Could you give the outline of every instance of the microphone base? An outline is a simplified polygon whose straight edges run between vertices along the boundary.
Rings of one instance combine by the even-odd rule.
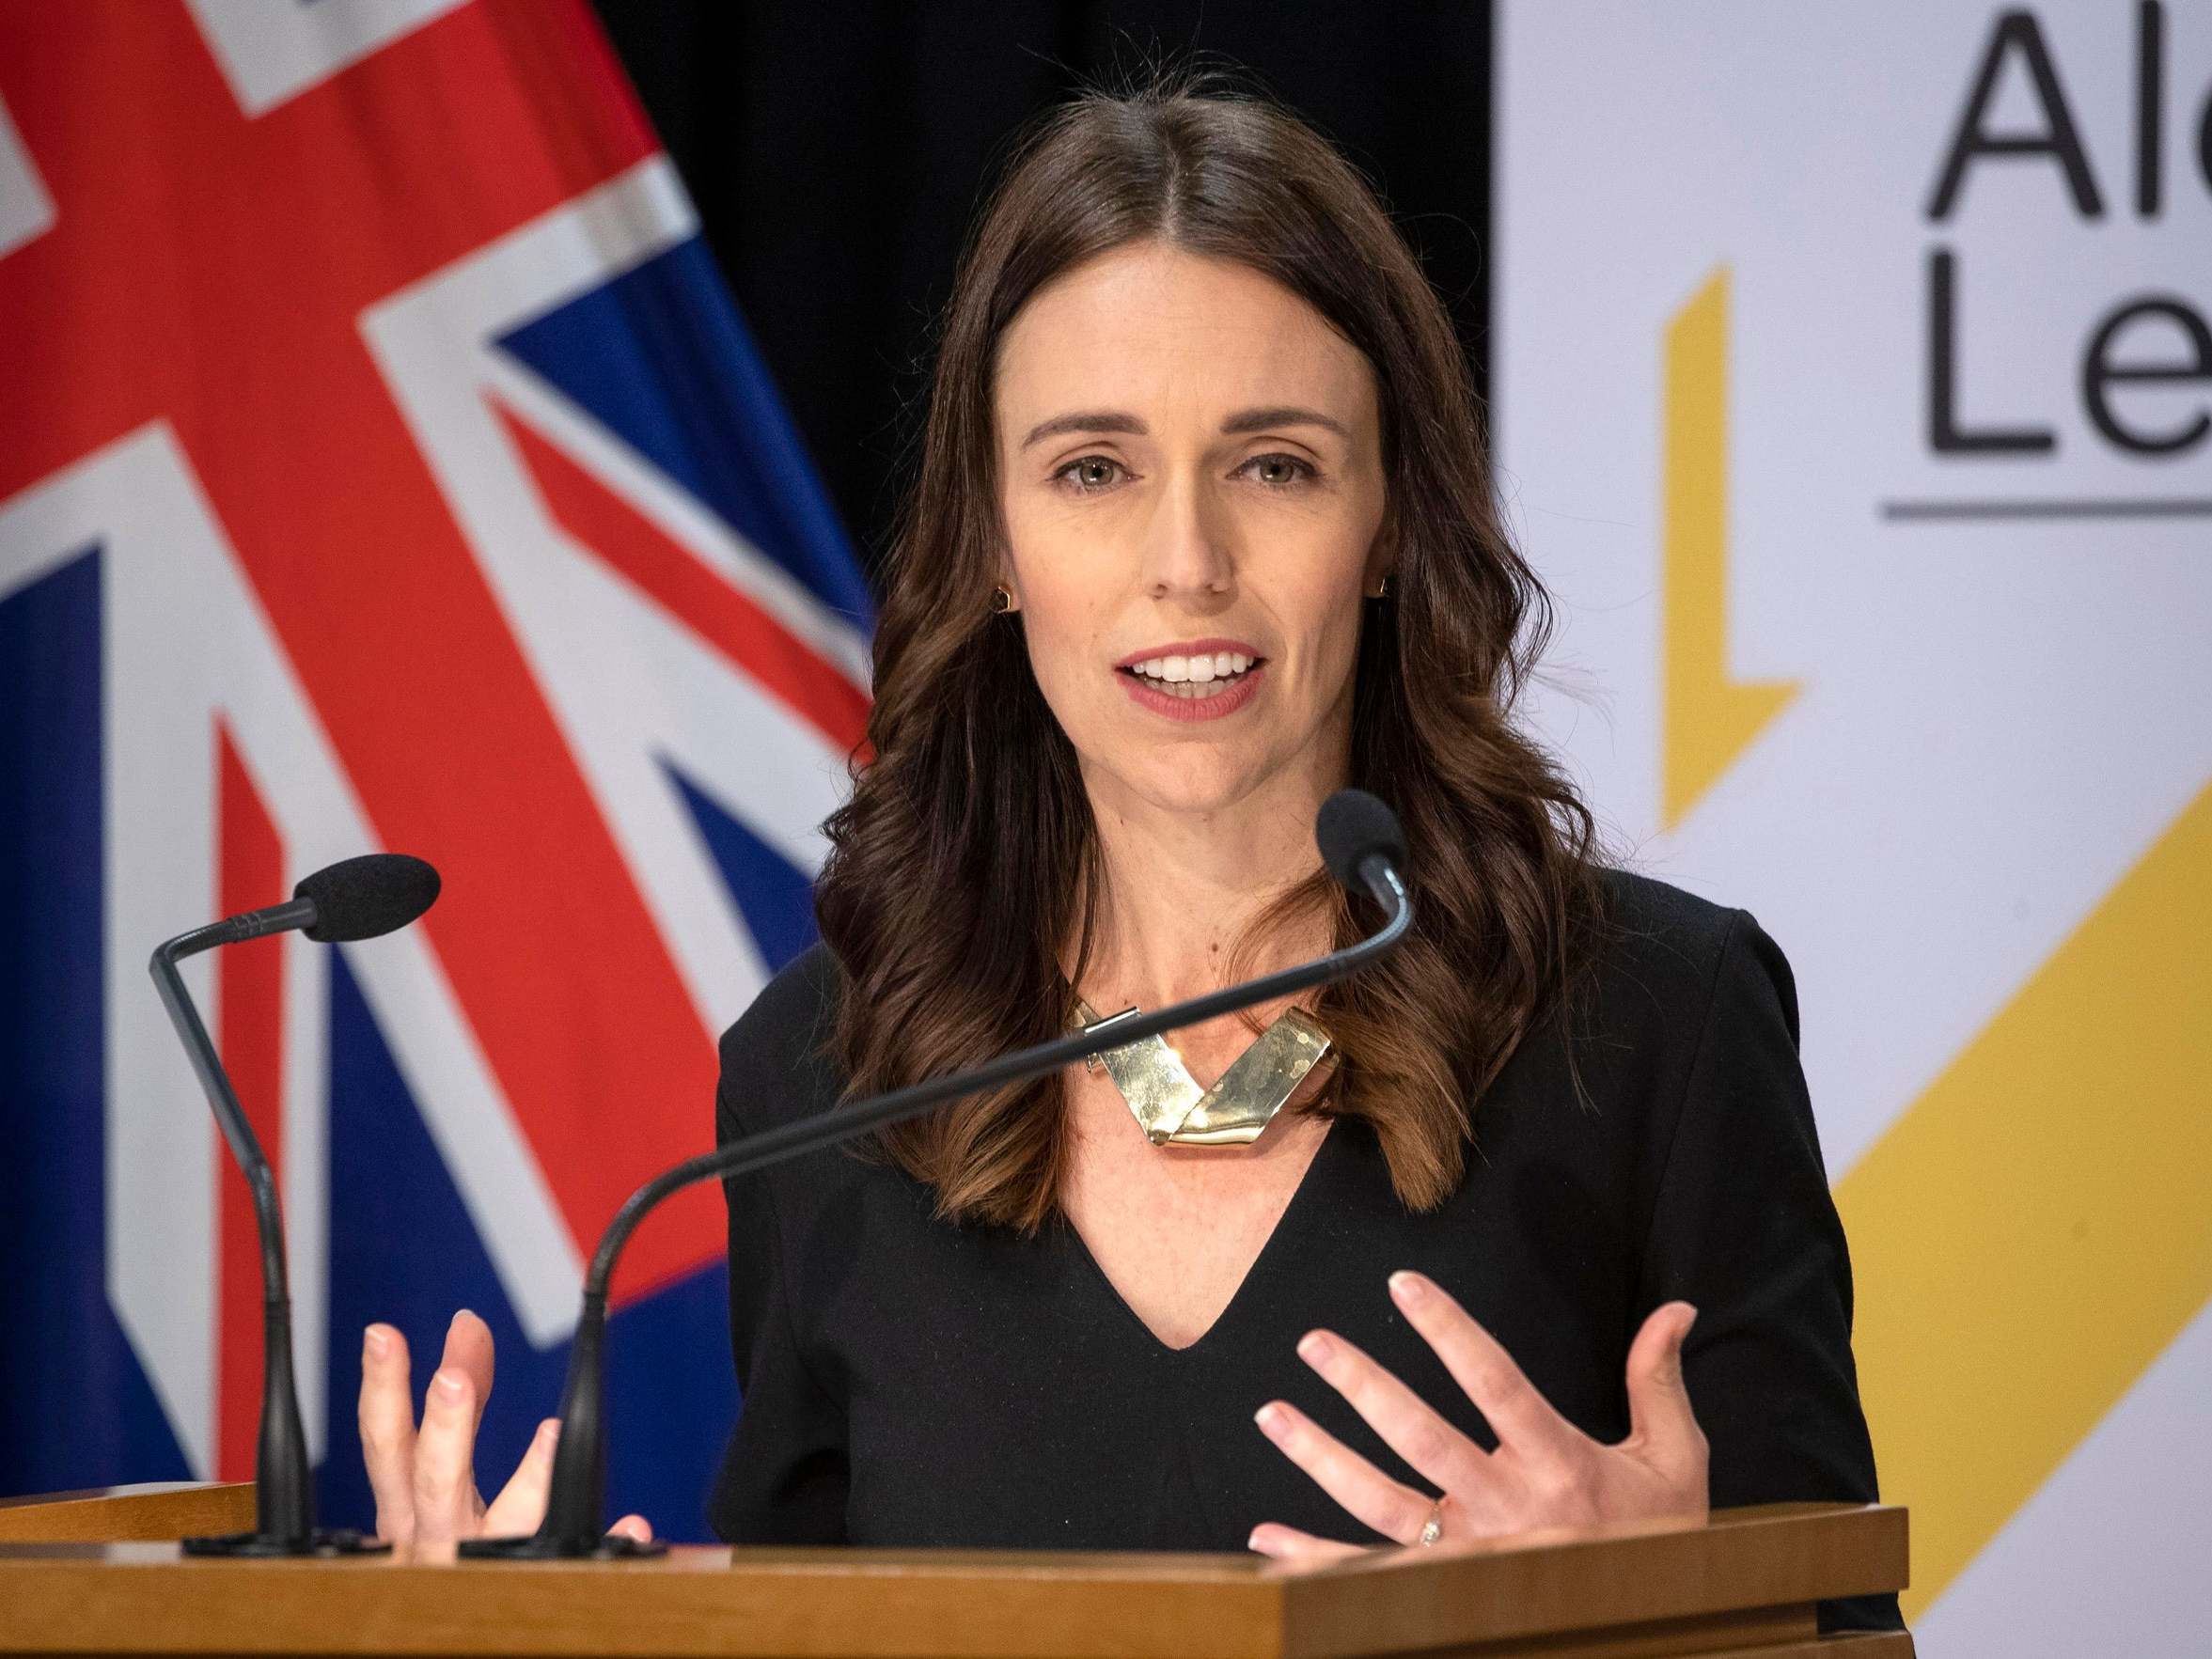
[[[388,1554],[393,1546],[388,1542],[348,1529],[315,1528],[306,1539],[291,1539],[257,1532],[187,1538],[181,1541],[180,1550],[187,1556],[243,1557],[297,1557]]]
[[[503,1538],[480,1538],[462,1541],[457,1546],[460,1557],[474,1559],[642,1559],[665,1556],[668,1545],[658,1540],[643,1543],[625,1535],[604,1534],[584,1545],[565,1539],[535,1535]]]

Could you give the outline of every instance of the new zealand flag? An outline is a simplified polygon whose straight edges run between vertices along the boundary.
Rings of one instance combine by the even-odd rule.
[[[372,1515],[353,1424],[362,1325],[383,1318],[409,1332],[422,1386],[456,1306],[483,1313],[499,1341],[499,1373],[479,1448],[487,1481],[502,1479],[557,1398],[585,1256],[621,1198],[652,1171],[712,1144],[714,1034],[812,934],[809,884],[865,724],[869,599],[857,567],[700,242],[689,205],[580,0],[146,0],[126,6],[0,0],[0,1494],[164,1479],[251,1478],[261,1330],[250,1209],[145,974],[153,943],[220,915],[282,899],[299,876],[340,856],[390,848],[435,862],[446,894],[422,924],[379,941],[329,948],[294,935],[196,958],[190,978],[279,1176],[290,1240],[302,1391],[324,1519],[365,1526]],[[703,1536],[702,1497],[733,1416],[717,1194],[708,1187],[649,1222],[627,1256],[611,1341],[611,1501],[680,1538]]]

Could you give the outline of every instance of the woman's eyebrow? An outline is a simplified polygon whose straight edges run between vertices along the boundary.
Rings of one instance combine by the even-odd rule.
[[[1221,431],[1232,438],[1241,432],[1255,432],[1268,427],[1319,427],[1342,438],[1350,437],[1341,421],[1332,420],[1317,409],[1300,409],[1295,403],[1279,403],[1270,408],[1241,410],[1221,423]]]
[[[1063,432],[1129,432],[1141,439],[1149,429],[1133,415],[1123,415],[1119,409],[1086,409],[1072,415],[1056,415],[1049,420],[1042,420],[1029,429],[1029,435],[1022,440],[1022,447],[1026,449],[1032,444],[1041,444],[1047,438],[1057,438]]]
[[[1057,415],[1038,424],[1025,436],[1021,447],[1025,449],[1049,437],[1077,432],[1116,432],[1145,436],[1149,429],[1135,415],[1120,411],[1087,411]],[[1319,427],[1342,437],[1349,436],[1343,424],[1319,412],[1299,406],[1277,405],[1236,412],[1223,421],[1219,430],[1225,435],[1239,435],[1270,428],[1303,425]]]

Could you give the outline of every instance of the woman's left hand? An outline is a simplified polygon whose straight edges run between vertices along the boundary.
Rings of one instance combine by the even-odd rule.
[[[1686,1302],[1667,1303],[1648,1317],[1626,1356],[1626,1380],[1631,1432],[1610,1447],[1586,1436],[1545,1401],[1500,1344],[1432,1279],[1405,1271],[1389,1279],[1393,1300],[1487,1420],[1499,1444],[1488,1453],[1368,1355],[1331,1332],[1312,1331],[1299,1343],[1299,1355],[1349,1402],[1394,1452],[1442,1494],[1440,1503],[1382,1472],[1283,1401],[1270,1401],[1256,1419],[1280,1449],[1359,1522],[1401,1543],[1416,1543],[1435,1510],[1444,1542],[1544,1527],[1668,1516],[1702,1518],[1708,1510],[1707,1442],[1693,1415],[1683,1378],[1680,1349],[1697,1313]],[[1248,1547],[1271,1557],[1323,1560],[1360,1553],[1361,1548],[1268,1522],[1252,1532]]]

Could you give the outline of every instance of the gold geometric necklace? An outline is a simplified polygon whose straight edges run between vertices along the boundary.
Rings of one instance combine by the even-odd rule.
[[[1086,1059],[1086,1066],[1095,1073],[1103,1064],[1152,1144],[1233,1145],[1252,1142],[1332,1044],[1328,1032],[1300,1010],[1292,1007],[1261,1034],[1210,1088],[1200,1090],[1178,1054],[1159,1034]],[[1074,1029],[1095,1031],[1138,1016],[1135,1006],[1103,1020],[1078,996]]]

